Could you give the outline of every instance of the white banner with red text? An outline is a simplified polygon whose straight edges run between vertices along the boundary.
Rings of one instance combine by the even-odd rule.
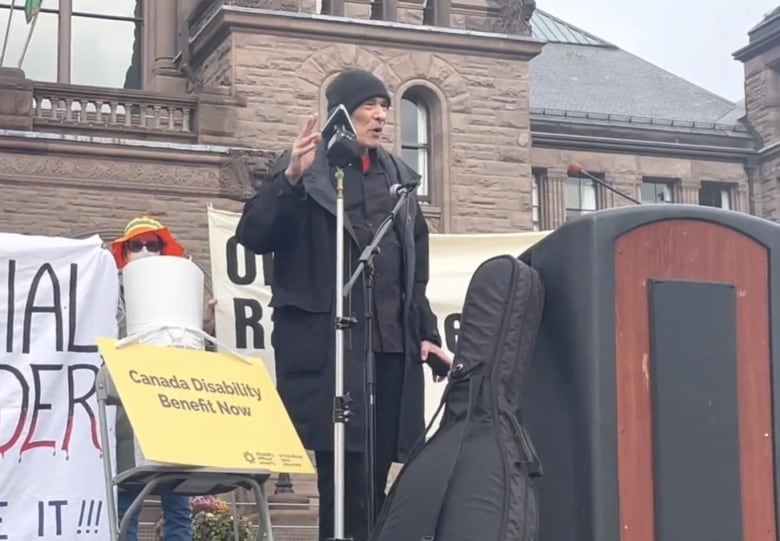
[[[115,337],[117,333],[116,313],[119,284],[116,265],[98,237],[79,240],[0,233],[0,395],[0,541],[72,540],[109,541],[105,499],[106,490],[103,472],[94,383],[101,360],[94,341],[97,336]],[[113,440],[113,418],[108,427]]]
[[[271,374],[274,374],[274,357],[270,342],[271,322],[271,311],[268,305],[271,297],[271,289],[264,276],[263,269],[272,263],[270,256],[255,256],[247,253],[234,237],[239,214],[209,207],[208,212],[209,233],[214,295],[217,300],[216,331],[220,341],[245,353],[263,359]],[[507,254],[517,256],[544,236],[545,231],[507,234],[430,234],[430,277],[427,293],[438,322],[445,349],[452,353],[456,344],[461,310],[468,285],[474,272],[480,264],[493,256]],[[427,366],[425,399],[426,419],[430,419],[439,403],[444,383],[434,383]]]

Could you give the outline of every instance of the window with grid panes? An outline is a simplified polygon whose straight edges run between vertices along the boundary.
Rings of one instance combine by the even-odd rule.
[[[25,22],[24,1],[0,0],[0,54],[3,66],[21,67],[30,80],[116,88],[141,88],[141,52],[143,0],[43,0],[41,12],[29,23]]]

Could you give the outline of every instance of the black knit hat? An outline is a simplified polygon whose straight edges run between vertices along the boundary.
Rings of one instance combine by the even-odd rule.
[[[342,103],[350,114],[359,106],[368,100],[378,97],[385,98],[390,105],[390,96],[383,82],[372,73],[364,70],[348,70],[341,73],[331,82],[326,91],[329,112]]]

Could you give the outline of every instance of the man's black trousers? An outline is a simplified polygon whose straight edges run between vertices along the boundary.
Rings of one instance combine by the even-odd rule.
[[[398,437],[399,418],[404,370],[404,359],[402,354],[392,354],[376,353],[376,439],[375,484],[377,492],[377,514],[380,510],[385,498],[385,490],[389,470],[396,452]],[[362,453],[346,453],[345,466],[345,536],[355,541],[366,541],[368,537],[368,524],[366,494],[367,481],[366,476],[366,456]],[[323,541],[333,537],[334,523],[334,455],[330,452],[315,452],[318,480],[319,502],[319,541]]]

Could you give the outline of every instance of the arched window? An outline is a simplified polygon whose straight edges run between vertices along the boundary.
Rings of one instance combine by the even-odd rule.
[[[416,193],[421,201],[430,201],[431,196],[430,189],[430,154],[431,150],[430,141],[431,128],[430,123],[430,115],[427,107],[419,100],[407,96],[402,97],[401,106],[401,151],[402,159],[416,171],[421,177],[420,185]]]

